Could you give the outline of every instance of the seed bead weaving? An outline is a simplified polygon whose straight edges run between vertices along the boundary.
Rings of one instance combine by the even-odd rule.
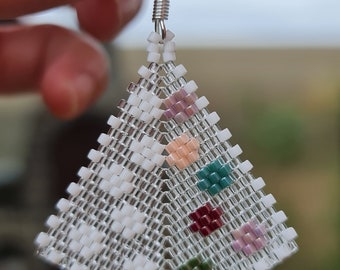
[[[285,226],[286,216],[283,211],[276,211],[273,206],[276,202],[274,196],[263,192],[265,184],[262,178],[255,178],[250,172],[252,165],[249,161],[240,161],[241,148],[230,143],[231,134],[228,129],[221,129],[218,125],[219,117],[216,112],[209,112],[207,107],[209,103],[206,97],[196,95],[197,83],[185,79],[186,70],[183,65],[176,65],[174,34],[168,30],[164,39],[156,31],[150,34],[147,48],[149,65],[141,67],[138,71],[140,78],[137,83],[131,83],[127,89],[130,94],[127,100],[119,103],[120,115],[108,118],[109,130],[98,137],[99,149],[89,151],[90,165],[79,170],[79,181],[71,183],[67,190],[69,197],[58,202],[56,206],[58,213],[49,217],[46,222],[48,230],[39,234],[35,240],[38,254],[46,260],[65,269],[78,270],[82,269],[103,270],[121,269],[126,270],[189,269],[244,269],[263,270],[272,268],[297,250],[295,229]]]

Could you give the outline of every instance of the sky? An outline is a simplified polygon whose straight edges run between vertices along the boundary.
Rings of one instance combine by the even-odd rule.
[[[183,47],[340,47],[340,0],[211,0],[207,1],[191,0],[170,0],[169,20],[165,22],[167,27],[176,34],[177,45]],[[144,0],[144,6],[137,17],[123,32],[115,41],[117,45],[126,48],[144,47],[146,43],[146,38],[154,27],[151,21],[153,0]],[[76,24],[75,14],[70,9],[60,8],[52,12],[39,14],[25,19],[34,22],[49,21],[75,28]]]

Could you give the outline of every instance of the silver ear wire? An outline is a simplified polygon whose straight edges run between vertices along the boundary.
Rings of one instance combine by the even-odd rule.
[[[165,39],[166,33],[166,29],[164,21],[168,19],[169,9],[170,4],[170,0],[154,0],[154,4],[152,21],[155,23],[155,31],[160,34],[161,34],[162,38]]]

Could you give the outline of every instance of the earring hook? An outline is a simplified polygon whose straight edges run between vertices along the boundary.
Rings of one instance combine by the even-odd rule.
[[[162,36],[162,39],[165,39],[166,33],[166,28],[165,23],[164,21],[168,19],[169,9],[170,4],[170,0],[154,0],[153,15],[152,20],[155,24],[155,31],[158,33]]]

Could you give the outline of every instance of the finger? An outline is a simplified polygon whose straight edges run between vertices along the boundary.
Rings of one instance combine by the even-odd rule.
[[[88,32],[95,37],[101,40],[109,40],[119,32],[136,14],[140,8],[143,0],[82,0],[84,1],[79,1],[74,4],[77,11],[78,18],[81,28]]]
[[[84,30],[89,32],[94,36],[102,40],[109,40],[114,36],[133,18],[140,8],[143,0],[64,0],[0,0],[0,20],[5,20],[12,19],[18,16],[27,14],[47,9],[53,7],[66,4],[72,4],[76,7],[80,25]]]
[[[62,5],[67,4],[74,2],[74,0],[19,0],[1,0],[0,3],[0,19],[2,20],[6,19],[10,19],[23,15],[35,12]]]
[[[106,86],[108,65],[103,51],[88,36],[80,36],[73,32],[56,26],[48,25],[41,25],[39,26],[31,26],[3,27],[0,31],[0,59],[1,63],[0,70],[0,92],[11,93],[15,93],[27,89],[40,88],[43,99],[49,108],[55,115],[66,119],[74,117],[80,114],[90,105]]]

